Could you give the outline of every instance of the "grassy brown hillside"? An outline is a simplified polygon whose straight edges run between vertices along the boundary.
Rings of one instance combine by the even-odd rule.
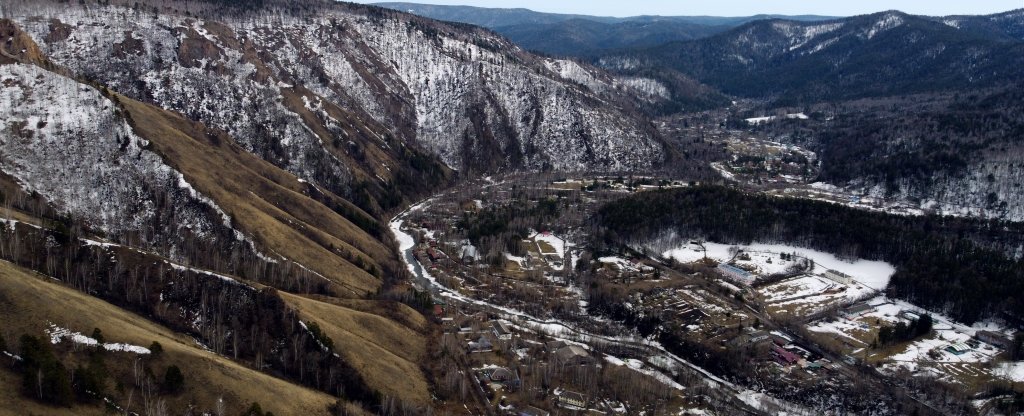
[[[332,303],[330,299],[316,300],[289,294],[281,294],[286,303],[299,311],[299,315],[304,322],[316,322],[333,341],[339,354],[363,374],[368,384],[375,389],[389,396],[398,397],[421,404],[429,403],[428,385],[421,375],[419,366],[426,353],[423,335],[410,328],[378,315],[358,311]]]
[[[187,267],[159,247],[133,246],[134,236],[107,235],[60,209],[10,175],[0,174],[0,198],[4,222],[0,227],[0,258],[7,259],[0,281],[0,333],[12,350],[18,348],[20,335],[42,336],[51,323],[86,335],[101,327],[107,341],[148,347],[155,340],[163,346],[164,355],[153,359],[122,352],[105,353],[111,379],[103,393],[117,406],[139,406],[144,386],[137,375],[144,361],[157,381],[172,364],[183,370],[187,389],[181,393],[147,395],[150,407],[163,403],[173,413],[191,406],[211,413],[221,398],[232,415],[255,401],[274,414],[321,414],[340,397],[357,402],[351,413],[376,407],[382,399],[396,399],[409,409],[429,405],[429,386],[419,363],[424,354],[427,323],[421,314],[404,305],[371,299],[401,268],[381,220],[334,193],[307,182],[244,150],[231,136],[171,112],[127,98],[98,84],[73,84],[84,91],[92,86],[115,104],[112,109],[168,168],[180,173],[187,186],[226,216],[226,227],[246,239],[262,258],[218,251],[216,242],[206,251],[192,247]],[[64,409],[50,409],[24,393],[18,364],[0,371],[0,408],[59,415]],[[68,374],[97,355],[89,349],[62,342],[52,348]],[[9,56],[0,65],[36,65],[51,72],[38,76],[65,76],[63,69],[46,69],[45,57]],[[334,341],[334,348],[324,348],[301,322],[318,324]],[[77,398],[71,414],[103,413],[102,405]],[[316,300],[284,292],[317,293]],[[30,133],[21,138],[29,142],[40,137]],[[12,36],[19,34],[16,27],[6,26]],[[237,235],[213,237],[233,240]]]
[[[327,408],[337,400],[332,396],[290,383],[241,365],[199,347],[195,340],[154,323],[148,319],[58,283],[46,277],[7,262],[0,262],[0,327],[5,338],[11,340],[22,334],[46,337],[44,331],[52,324],[88,335],[95,328],[100,328],[107,343],[123,343],[148,347],[155,341],[160,343],[164,352],[158,358],[126,352],[106,351],[105,363],[112,377],[107,390],[109,397],[122,406],[127,406],[129,396],[133,396],[134,406],[128,410],[142,412],[142,391],[134,387],[133,364],[137,361],[159,375],[171,364],[182,368],[185,378],[185,389],[177,395],[160,395],[170,409],[185,409],[191,404],[207,411],[215,410],[217,400],[222,399],[229,414],[239,413],[253,403],[259,403],[264,410],[279,415],[300,415],[327,414]],[[5,364],[0,371],[0,414],[104,414],[102,406],[82,406],[71,409],[53,408],[25,398],[20,393],[21,379]],[[85,360],[89,348],[65,341],[55,346],[56,353],[66,364]],[[123,391],[116,390],[117,383],[123,386]],[[271,398],[288,398],[276,401]]]
[[[221,132],[213,131],[173,113],[120,96],[118,100],[126,109],[136,133],[151,141],[154,151],[163,156],[168,164],[182,172],[194,187],[217,202],[231,217],[236,227],[253,236],[260,248],[272,257],[282,256],[306,267],[337,285],[335,293],[346,297],[363,296],[368,292],[374,292],[382,285],[379,277],[385,269],[380,263],[389,262],[388,270],[393,270],[394,256],[383,243],[367,231],[356,226],[345,214],[364,224],[376,224],[372,217],[346,201],[329,195],[243,150],[229,137]],[[321,203],[311,197],[313,193],[323,194],[327,204]]]

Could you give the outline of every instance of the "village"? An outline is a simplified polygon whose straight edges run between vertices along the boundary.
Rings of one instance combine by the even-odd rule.
[[[593,238],[585,222],[601,202],[629,193],[690,184],[654,178],[495,178],[464,185],[412,208],[392,224],[392,229],[409,237],[408,255],[420,269],[416,288],[432,293],[434,318],[442,323],[444,347],[460,355],[482,411],[488,414],[546,415],[580,413],[719,414],[729,406],[760,408],[767,405],[708,391],[707,376],[728,384],[743,377],[726,380],[686,368],[686,359],[701,367],[756,378],[761,392],[782,394],[794,389],[815,394],[844,384],[884,389],[890,377],[907,375],[944,382],[969,397],[996,383],[1021,383],[1019,363],[1008,363],[1002,354],[1013,340],[1012,330],[991,322],[982,328],[967,327],[885,296],[884,289],[894,269],[882,262],[840,260],[826,253],[778,245],[733,246],[698,240],[683,240],[668,248],[646,249],[604,246]],[[927,316],[932,326],[929,333],[908,343],[878,345],[879,334],[902,322],[909,326]],[[978,398],[979,406],[997,398]],[[709,354],[717,359],[691,359]]]

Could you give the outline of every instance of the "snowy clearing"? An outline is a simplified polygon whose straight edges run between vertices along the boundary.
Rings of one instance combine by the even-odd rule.
[[[731,246],[746,251],[750,251],[774,253],[792,253],[812,260],[820,267],[839,271],[851,276],[856,281],[872,289],[881,290],[886,287],[895,269],[891,264],[885,262],[865,260],[848,261],[840,259],[832,254],[800,247],[778,244],[771,244],[755,243],[747,245],[733,245],[708,242],[703,244],[707,251],[707,257],[720,262],[732,260],[733,255],[730,251]],[[664,257],[670,257],[685,263],[693,262],[702,259],[704,254],[698,246],[693,244],[688,244],[678,248],[669,250],[662,253]],[[825,271],[816,268],[816,273]]]
[[[52,344],[58,344],[63,340],[68,340],[76,344],[81,344],[91,346],[95,346],[99,345],[99,341],[93,338],[50,323],[48,329],[44,330],[50,338]],[[124,343],[105,343],[101,346],[108,351],[118,351],[139,354],[150,354],[151,352],[148,348]]]

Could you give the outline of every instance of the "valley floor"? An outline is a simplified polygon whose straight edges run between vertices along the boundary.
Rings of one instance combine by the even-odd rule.
[[[934,331],[927,338],[880,349],[872,345],[881,327],[918,318],[927,312],[905,302],[887,298],[882,294],[895,268],[883,262],[841,259],[831,254],[792,246],[759,244],[740,246],[685,240],[677,246],[621,247],[603,245],[585,221],[601,203],[651,189],[688,186],[682,183],[649,178],[565,178],[509,177],[489,178],[452,189],[412,206],[389,223],[417,289],[432,293],[435,316],[445,329],[440,342],[460,356],[473,385],[485,386],[478,393],[477,409],[580,408],[615,413],[653,412],[657,414],[732,414],[739,412],[778,414],[862,413],[896,414],[912,405],[926,413],[946,413],[913,379],[952,385],[971,398],[999,380],[1012,382],[1018,373],[1014,364],[1002,364],[1001,348],[977,339],[979,330],[1007,335],[1007,328],[991,322],[967,328],[935,313]],[[482,237],[479,222],[496,218],[506,219],[509,229]],[[641,387],[627,395],[607,378],[613,375]],[[535,207],[556,205],[555,213],[538,214]],[[518,234],[512,229],[518,221],[525,231]],[[952,345],[969,351],[950,352]]]

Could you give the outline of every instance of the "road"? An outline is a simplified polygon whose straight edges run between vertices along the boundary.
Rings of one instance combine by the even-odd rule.
[[[423,290],[427,290],[436,297],[442,298],[448,303],[474,309],[496,315],[518,327],[550,336],[584,343],[596,347],[611,345],[637,350],[640,356],[662,355],[685,368],[690,369],[695,376],[722,388],[711,390],[717,400],[730,403],[736,408],[750,414],[766,414],[743,401],[739,396],[752,392],[717,376],[702,368],[669,352],[656,341],[627,337],[612,337],[591,333],[574,327],[562,321],[542,319],[514,309],[480,300],[470,298],[442,285],[428,273],[418,261],[413,253],[414,242],[412,236],[400,228],[409,213],[429,208],[429,203],[436,198],[444,198],[442,194],[425,200],[396,215],[389,223],[391,229],[398,241],[402,256],[409,270],[414,276],[414,285]],[[799,412],[811,413],[799,406],[768,397],[764,397],[770,404]]]

